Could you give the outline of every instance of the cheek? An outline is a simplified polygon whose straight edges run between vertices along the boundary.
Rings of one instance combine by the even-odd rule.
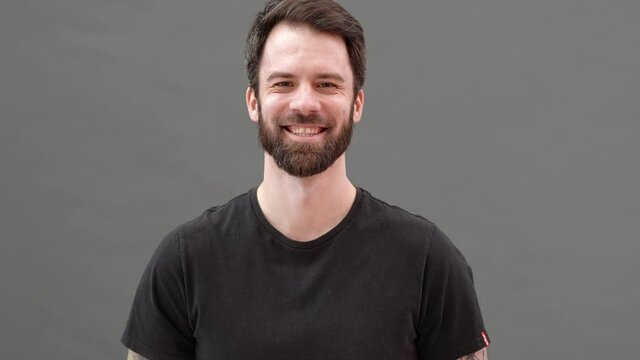
[[[262,109],[261,110],[260,118],[262,121],[264,127],[274,130],[278,127],[277,123],[280,116],[279,113],[275,112],[270,108],[263,105]]]
[[[264,118],[269,119],[273,118],[275,116],[280,116],[286,108],[281,102],[270,100],[261,102],[261,110]]]
[[[343,121],[347,121],[351,111],[351,108],[348,106],[342,106],[341,108],[340,115],[340,119]]]

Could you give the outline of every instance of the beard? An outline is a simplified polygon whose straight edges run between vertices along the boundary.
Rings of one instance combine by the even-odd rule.
[[[264,120],[260,104],[258,103],[259,120],[258,125],[258,138],[262,147],[274,160],[278,167],[294,177],[309,177],[323,172],[333,164],[347,149],[351,141],[353,125],[353,107],[352,105],[348,120],[343,125],[338,126],[319,115],[304,115],[296,113],[284,118],[277,118],[273,120],[273,124],[267,124]],[[281,125],[294,125],[313,124],[325,127],[323,141],[315,143],[296,142],[288,139]]]

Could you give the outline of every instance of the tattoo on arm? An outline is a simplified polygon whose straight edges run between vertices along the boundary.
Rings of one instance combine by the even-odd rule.
[[[127,360],[148,360],[148,359],[130,350],[128,351]]]
[[[486,347],[472,354],[467,355],[460,358],[457,360],[488,360],[487,354]]]

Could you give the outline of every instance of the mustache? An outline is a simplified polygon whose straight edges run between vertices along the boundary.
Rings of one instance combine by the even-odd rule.
[[[323,127],[332,127],[333,125],[328,119],[323,116],[318,114],[314,114],[306,115],[299,113],[292,113],[283,118],[279,119],[278,123],[281,125],[311,125],[309,124],[317,125]]]

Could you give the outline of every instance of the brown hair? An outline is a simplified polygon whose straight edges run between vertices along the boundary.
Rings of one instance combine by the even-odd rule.
[[[260,63],[266,41],[272,29],[279,23],[284,21],[293,24],[306,25],[318,31],[340,35],[345,42],[353,73],[354,83],[354,97],[363,86],[366,74],[366,48],[363,31],[359,22],[347,11],[343,7],[331,0],[269,0],[266,4],[264,10],[258,13],[247,37],[245,51],[245,59],[247,76],[249,80],[249,86],[253,88],[257,96],[259,80],[258,76]]]

